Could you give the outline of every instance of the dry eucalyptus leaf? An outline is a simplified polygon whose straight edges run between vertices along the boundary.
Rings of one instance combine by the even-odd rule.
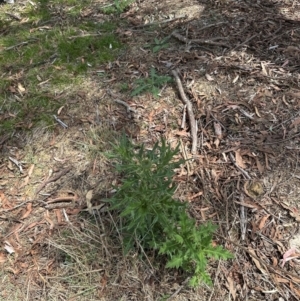
[[[93,190],[89,190],[86,195],[86,200],[87,208],[90,214],[92,214],[92,205],[91,201],[93,196]]]

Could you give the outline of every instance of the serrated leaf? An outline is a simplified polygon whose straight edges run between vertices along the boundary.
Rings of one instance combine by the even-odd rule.
[[[178,268],[182,266],[182,262],[183,262],[182,258],[178,257],[173,257],[172,259],[168,261],[166,267],[169,268]]]

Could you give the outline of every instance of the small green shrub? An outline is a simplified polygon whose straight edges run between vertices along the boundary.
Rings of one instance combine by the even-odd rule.
[[[159,52],[161,50],[169,47],[169,43],[168,42],[170,38],[170,36],[168,36],[160,40],[157,38],[154,39],[154,43],[144,46],[147,48],[152,48],[152,52],[155,53]]]
[[[122,176],[121,185],[117,187],[114,197],[108,201],[111,205],[111,210],[116,210],[120,212],[120,221],[118,225],[118,230],[122,234],[125,251],[127,251],[135,246],[136,240],[145,249],[155,249],[168,257],[167,268],[180,268],[193,275],[190,282],[191,286],[196,286],[201,280],[211,285],[211,280],[206,271],[207,262],[209,258],[218,259],[227,259],[233,256],[220,246],[212,246],[212,236],[217,227],[209,223],[196,227],[195,220],[189,217],[186,211],[187,204],[178,201],[173,198],[176,187],[173,181],[174,169],[179,167],[184,161],[174,161],[174,156],[180,151],[178,146],[173,151],[163,138],[160,143],[156,143],[150,151],[143,145],[136,147],[123,135],[118,145],[114,145],[114,151],[108,156],[116,161],[115,168]]]
[[[103,13],[108,14],[119,14],[125,11],[130,5],[130,4],[134,2],[136,0],[114,0],[114,2],[112,5],[105,7],[102,8]]]
[[[150,92],[156,97],[158,97],[158,95],[162,86],[167,83],[172,82],[172,78],[169,76],[161,76],[157,74],[154,68],[151,68],[150,73],[148,78],[141,78],[136,80],[134,84],[135,87],[131,94],[131,96],[135,96],[144,92]]]

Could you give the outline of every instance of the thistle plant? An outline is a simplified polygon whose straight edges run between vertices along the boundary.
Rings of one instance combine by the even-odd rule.
[[[233,256],[220,246],[212,246],[212,236],[217,227],[209,223],[196,227],[194,219],[190,218],[186,211],[187,204],[178,201],[173,198],[176,187],[173,181],[174,169],[179,167],[185,161],[181,160],[174,161],[174,157],[179,153],[179,145],[173,150],[163,139],[150,150],[143,145],[136,147],[123,135],[119,143],[114,146],[114,152],[108,156],[115,160],[115,167],[121,176],[121,184],[116,187],[116,192],[113,198],[107,201],[111,204],[111,209],[120,212],[120,221],[117,228],[122,233],[125,252],[135,247],[137,241],[141,248],[158,250],[159,254],[167,255],[167,268],[180,268],[192,275],[190,284],[195,287],[201,280],[211,285],[211,280],[206,271],[207,262],[209,258],[218,259],[227,259]]]
[[[154,68],[151,68],[149,76],[150,77],[137,79],[134,84],[135,87],[131,94],[131,96],[135,96],[142,93],[147,92],[151,92],[157,98],[160,91],[160,88],[164,86],[163,85],[167,83],[172,82],[172,77],[168,76],[158,75],[156,72]]]

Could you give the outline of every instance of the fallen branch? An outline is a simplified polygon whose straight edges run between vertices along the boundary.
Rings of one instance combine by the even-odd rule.
[[[186,107],[189,119],[190,129],[191,129],[192,145],[191,152],[192,154],[196,154],[197,150],[197,134],[196,123],[193,111],[192,105],[190,101],[185,94],[181,81],[179,77],[178,72],[177,70],[172,70],[172,73],[175,79],[181,98],[182,101]]]

